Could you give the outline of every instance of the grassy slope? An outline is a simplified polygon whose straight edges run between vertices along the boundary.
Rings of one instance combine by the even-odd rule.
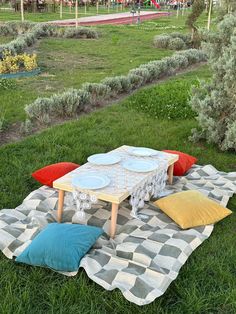
[[[66,278],[49,270],[19,265],[1,255],[0,260],[0,313],[102,313],[154,313],[180,313],[236,313],[236,295],[235,268],[236,252],[235,237],[236,219],[234,214],[217,224],[211,237],[199,248],[192,255],[181,271],[177,280],[173,282],[164,295],[148,306],[140,307],[126,301],[118,290],[108,292],[90,280],[82,270],[75,278]],[[19,143],[9,145],[0,148],[0,163],[5,166],[0,168],[0,208],[12,208],[21,203],[23,198],[39,185],[29,176],[35,169],[54,162],[69,161],[84,163],[90,154],[108,151],[123,144],[141,146],[146,146],[162,149],[168,148],[181,150],[197,156],[200,164],[212,164],[221,170],[230,171],[236,171],[235,154],[220,152],[212,146],[203,144],[194,145],[187,140],[191,130],[196,124],[193,120],[178,120],[156,119],[134,109],[127,108],[127,103],[140,96],[140,101],[144,101],[143,92],[150,93],[154,97],[156,87],[151,87],[138,93],[119,105],[112,106],[82,117],[79,120],[51,128],[41,134],[27,139]],[[204,68],[183,76],[191,80],[203,76],[208,76]],[[236,209],[236,196],[229,202],[229,208]],[[176,84],[174,78],[171,83]]]

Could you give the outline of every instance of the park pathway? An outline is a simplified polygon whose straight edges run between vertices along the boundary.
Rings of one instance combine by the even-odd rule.
[[[132,13],[128,12],[125,12],[121,13],[107,14],[78,18],[78,21],[79,25],[87,25],[110,24],[129,24],[133,22],[137,22],[138,14],[138,12],[134,13],[134,17]],[[167,16],[171,13],[167,12],[145,11],[141,11],[140,14],[140,21],[154,19],[164,16]],[[51,21],[48,23],[52,24],[64,26],[70,26],[75,25],[76,20],[74,19],[68,19],[64,20],[59,20]]]

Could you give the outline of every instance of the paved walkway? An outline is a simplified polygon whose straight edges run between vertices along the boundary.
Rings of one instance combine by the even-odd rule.
[[[103,15],[99,15],[84,17],[78,19],[78,23],[81,25],[87,25],[108,24],[127,24],[132,23],[133,17],[131,13],[129,12],[122,12],[124,13],[107,14]],[[145,11],[141,11],[140,14],[141,21],[144,20],[152,19],[160,17],[169,15],[169,13],[167,12]],[[68,19],[64,20],[59,20],[51,21],[48,23],[67,26],[76,24],[75,23],[75,19]],[[138,14],[136,12],[134,15],[135,22],[137,19]]]

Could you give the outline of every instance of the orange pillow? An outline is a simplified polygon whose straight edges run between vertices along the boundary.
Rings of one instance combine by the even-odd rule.
[[[179,151],[169,150],[162,150],[165,152],[174,154],[179,155],[179,158],[177,162],[175,162],[174,167],[174,173],[172,173],[176,176],[183,176],[192,166],[194,164],[197,162],[197,158],[194,157],[185,153]]]
[[[53,182],[66,174],[74,170],[80,166],[80,165],[74,163],[68,162],[59,162],[61,163],[52,164],[44,167],[32,173],[32,177],[36,180],[40,182],[42,184],[51,187],[53,186]]]

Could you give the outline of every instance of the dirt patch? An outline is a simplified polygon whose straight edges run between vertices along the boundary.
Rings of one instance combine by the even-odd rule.
[[[102,60],[99,56],[99,58],[91,55],[91,54],[87,55],[76,53],[71,53],[71,51],[66,52],[58,51],[51,51],[53,52],[48,52],[44,53],[44,62],[41,62],[41,65],[43,68],[50,69],[50,72],[54,70],[54,71],[59,72],[65,69],[65,59],[66,61],[66,67],[69,69],[77,70],[93,68],[96,67],[103,68],[107,66],[106,61],[107,60]]]
[[[131,95],[144,88],[157,85],[162,82],[164,82],[170,79],[174,76],[178,76],[194,70],[205,64],[206,64],[206,62],[202,62],[192,66],[187,68],[187,69],[176,72],[176,74],[171,76],[164,77],[152,83],[146,85],[129,93],[123,94],[116,98],[105,101],[99,107],[88,110],[85,112],[81,113],[79,117],[77,118],[70,118],[56,119],[50,122],[50,126],[66,123],[66,122],[76,120],[85,115],[91,112],[107,106],[114,105],[125,99]],[[32,130],[31,134],[25,135],[20,132],[21,126],[21,122],[18,122],[11,125],[5,130],[3,130],[0,134],[0,146],[9,143],[17,142],[30,135],[39,133],[43,130],[48,128],[45,126],[40,125],[36,127]]]

